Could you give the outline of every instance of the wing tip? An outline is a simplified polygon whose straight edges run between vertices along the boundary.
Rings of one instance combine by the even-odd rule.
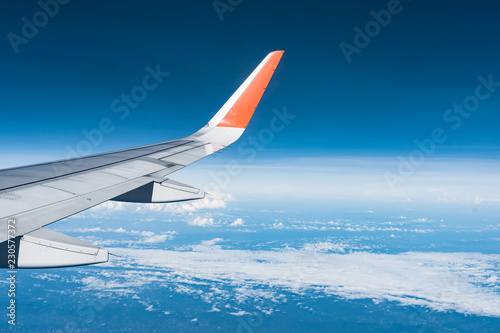
[[[234,101],[229,107],[223,118],[218,122],[217,127],[225,127],[246,128],[258,104],[282,57],[285,51],[283,50],[277,50],[269,53],[268,55],[247,80],[251,81],[245,86],[246,81],[243,85],[244,87]]]

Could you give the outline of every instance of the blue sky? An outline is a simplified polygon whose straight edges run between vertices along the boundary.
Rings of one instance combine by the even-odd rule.
[[[497,199],[489,184],[495,183],[500,138],[498,134],[500,91],[480,90],[489,96],[481,100],[475,111],[458,123],[443,120],[447,110],[473,96],[481,83],[478,76],[500,82],[499,49],[495,39],[500,23],[496,16],[497,5],[490,1],[464,2],[453,4],[424,1],[359,1],[307,4],[302,1],[243,1],[221,15],[210,1],[160,3],[155,1],[127,2],[72,1],[59,7],[58,13],[49,19],[27,43],[13,46],[8,34],[22,35],[23,16],[31,22],[41,8],[35,0],[2,4],[0,27],[4,35],[0,48],[2,56],[0,84],[2,88],[0,134],[4,167],[62,158],[84,138],[82,131],[96,129],[103,118],[110,118],[116,128],[93,147],[92,154],[183,137],[203,126],[268,52],[282,48],[286,52],[251,124],[247,136],[257,136],[275,115],[272,110],[286,110],[297,116],[260,151],[255,159],[248,161],[235,148],[192,167],[193,173],[179,176],[188,178],[197,172],[206,177],[206,167],[237,159],[245,166],[295,164],[299,170],[266,169],[262,179],[274,179],[281,175],[281,184],[286,184],[298,174],[303,176],[294,191],[306,185],[313,171],[312,166],[328,168],[325,173],[335,172],[344,181],[331,181],[331,187],[346,188],[350,176],[353,198],[366,191],[362,175],[375,182],[374,188],[387,192],[387,172],[398,175],[399,156],[405,159],[419,149],[414,140],[429,140],[436,128],[441,128],[447,139],[437,143],[431,152],[398,186],[421,181],[424,191],[418,190],[418,196],[423,197],[443,181],[443,174],[454,180],[469,179],[471,188],[442,185],[438,191],[457,197],[456,192],[463,192],[461,197]],[[110,106],[123,93],[128,93],[143,80],[148,65],[170,74],[122,121]],[[355,45],[356,27],[364,31],[377,13],[393,9],[389,23],[370,38],[370,42],[347,60],[340,47],[341,42]],[[315,178],[309,186],[313,192],[324,184]],[[346,159],[356,162],[339,171]]]

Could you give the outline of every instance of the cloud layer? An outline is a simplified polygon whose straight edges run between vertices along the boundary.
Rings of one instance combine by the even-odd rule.
[[[238,285],[252,290],[251,287],[284,288],[294,292],[328,295],[349,299],[371,299],[375,301],[393,301],[403,305],[427,307],[439,311],[455,311],[466,314],[500,317],[500,255],[488,255],[477,253],[434,253],[410,252],[399,254],[378,254],[366,252],[346,252],[346,244],[310,243],[300,249],[285,249],[269,251],[258,251],[223,249],[218,243],[223,240],[215,239],[187,249],[172,250],[112,249],[113,252],[123,256],[122,260],[109,265],[131,265],[138,274],[124,273],[122,277],[136,284],[140,275],[142,284],[162,282],[170,283],[189,280],[216,282],[233,286]],[[91,284],[87,284],[87,288],[105,287],[109,289],[110,285],[102,281],[98,285],[93,279]],[[119,282],[121,288],[127,287],[127,282]],[[195,292],[191,284],[186,292]],[[181,285],[179,292],[187,287]]]

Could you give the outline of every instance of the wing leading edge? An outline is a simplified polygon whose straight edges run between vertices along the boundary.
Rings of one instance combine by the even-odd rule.
[[[206,125],[196,133],[182,139],[108,153],[23,167],[0,170],[0,217],[6,226],[0,230],[0,250],[7,247],[11,242],[17,244],[15,267],[26,268],[61,267],[104,262],[108,260],[107,251],[68,236],[41,229],[49,224],[109,200],[136,202],[170,202],[199,199],[204,197],[204,191],[165,178],[166,176],[222,149],[234,142],[241,136],[248,124],[284,52],[276,50],[267,56]],[[5,257],[0,260],[0,267],[12,267]],[[8,226],[13,220],[15,224],[15,233],[11,233]]]

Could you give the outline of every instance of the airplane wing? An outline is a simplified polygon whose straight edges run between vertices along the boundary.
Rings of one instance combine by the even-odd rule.
[[[204,191],[164,178],[168,175],[224,148],[237,140],[243,133],[254,112],[284,52],[276,51],[269,54],[265,58],[208,123],[202,129],[186,138],[102,154],[29,166],[0,170],[0,219],[4,225],[0,230],[0,253],[6,253],[0,257],[0,268],[39,268],[84,265],[108,261],[108,251],[75,238],[44,228],[47,225],[109,200],[149,203],[162,203],[198,199],[205,197]]]

